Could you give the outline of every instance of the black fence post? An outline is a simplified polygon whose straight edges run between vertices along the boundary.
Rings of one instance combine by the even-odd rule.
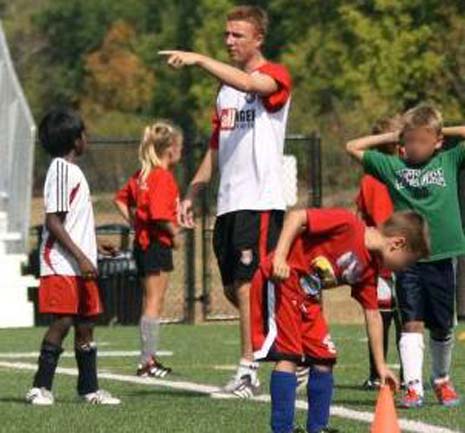
[[[184,263],[185,297],[185,310],[184,319],[188,324],[194,324],[196,319],[195,314],[196,291],[195,284],[196,278],[195,267],[196,259],[195,236],[195,230],[186,230],[185,233]],[[192,141],[184,147],[184,153],[183,157],[184,165],[184,171],[183,176],[185,189],[188,185],[194,173],[195,165],[195,145]]]
[[[211,212],[210,211],[210,192],[209,188],[205,188],[202,195],[202,293],[201,297],[202,305],[202,319],[207,320],[210,312],[211,292],[212,271],[211,266],[212,253],[211,255],[212,243]]]
[[[313,132],[310,137],[310,162],[307,166],[308,174],[308,203],[309,207],[322,207],[322,170],[321,139],[318,133]]]

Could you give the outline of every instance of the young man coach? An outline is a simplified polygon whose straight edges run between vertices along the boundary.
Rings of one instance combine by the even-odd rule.
[[[238,309],[240,317],[241,357],[236,374],[225,387],[226,391],[243,398],[251,397],[259,390],[258,365],[254,360],[251,343],[249,298],[250,282],[262,257],[275,247],[282,225],[285,208],[282,177],[283,173],[282,161],[286,126],[291,96],[291,78],[285,66],[268,62],[262,53],[268,22],[267,13],[260,8],[253,6],[238,6],[228,13],[224,38],[232,65],[223,63],[198,53],[179,51],[161,51],[160,55],[166,56],[168,65],[176,69],[188,66],[197,66],[217,78],[221,85],[217,96],[210,144],[181,205],[181,218],[183,225],[190,228],[194,227],[193,212],[193,203],[200,190],[209,183],[215,170],[219,168],[220,180],[217,202],[217,217],[214,233],[214,248],[221,274],[226,297]]]

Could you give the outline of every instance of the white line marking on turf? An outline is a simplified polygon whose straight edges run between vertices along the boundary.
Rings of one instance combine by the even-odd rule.
[[[100,351],[99,349],[98,354],[99,357],[133,357],[140,355],[140,351]],[[39,352],[15,352],[1,353],[0,351],[0,358],[7,359],[37,358],[39,356]],[[173,351],[157,351],[157,356],[164,357],[168,357],[173,356]],[[74,358],[74,352],[66,351],[60,356],[66,358]]]
[[[172,381],[161,379],[143,378],[132,376],[116,374],[99,371],[99,378],[109,380],[150,386],[157,385],[168,388],[205,394],[216,399],[238,399],[235,396],[222,393],[220,387],[183,381]],[[460,433],[459,431],[418,421],[414,421],[403,419],[399,419],[399,423],[402,430],[418,433]],[[352,410],[341,406],[331,406],[331,415],[360,422],[369,423],[373,422],[373,413],[369,412]],[[37,367],[33,364],[25,363],[17,363],[0,361],[0,367],[12,369],[35,371]],[[77,369],[58,367],[56,373],[72,376],[77,376]],[[257,402],[270,402],[270,395],[260,395],[251,399]],[[297,400],[296,405],[296,409],[307,410],[307,403],[301,400]]]

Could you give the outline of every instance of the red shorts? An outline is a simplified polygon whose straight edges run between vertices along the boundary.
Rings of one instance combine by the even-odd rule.
[[[275,361],[286,360],[294,362],[300,365],[312,365],[316,364],[331,365],[335,364],[337,355],[335,346],[331,339],[326,321],[323,314],[321,305],[317,300],[306,295],[300,287],[299,276],[293,271],[289,279],[279,284],[275,284],[267,278],[262,268],[258,269],[252,281],[251,292],[251,310],[252,342],[255,359],[263,361]]]
[[[39,295],[39,313],[75,315],[86,316],[86,317],[99,315],[102,311],[98,286],[95,280],[86,280],[79,276],[49,275],[40,278]]]

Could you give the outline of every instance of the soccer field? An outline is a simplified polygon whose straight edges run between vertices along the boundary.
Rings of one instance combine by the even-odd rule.
[[[62,368],[56,378],[54,393],[58,404],[51,408],[32,407],[25,404],[23,398],[30,385],[36,358],[36,354],[44,329],[0,330],[0,432],[118,432],[242,433],[268,433],[269,404],[264,396],[250,402],[211,396],[211,392],[224,383],[233,372],[239,345],[237,325],[225,323],[196,326],[166,325],[162,331],[163,362],[174,368],[175,373],[164,380],[141,380],[134,376],[137,358],[134,354],[138,347],[137,329],[132,327],[98,328],[96,334],[102,356],[99,361],[99,370],[102,376],[101,386],[122,398],[123,404],[118,407],[99,407],[82,405],[75,398],[74,358],[69,350],[59,363]],[[369,432],[369,414],[373,411],[376,394],[360,390],[359,386],[367,376],[366,342],[363,327],[356,325],[332,326],[333,337],[339,349],[340,361],[336,369],[336,389],[332,425],[344,433]],[[453,431],[465,431],[465,410],[463,406],[449,411],[437,405],[431,391],[427,390],[427,406],[417,411],[399,411],[399,418],[421,422],[416,424],[403,422],[403,431],[446,433]],[[454,366],[456,385],[459,391],[465,392],[465,341],[457,341]],[[263,393],[267,395],[269,366],[262,368]],[[297,423],[305,424],[305,411],[301,409],[297,411]],[[72,338],[68,338],[66,349],[71,348]],[[465,332],[465,326],[461,325],[456,333]],[[394,350],[390,360],[395,363]],[[306,400],[302,394],[298,400]]]

